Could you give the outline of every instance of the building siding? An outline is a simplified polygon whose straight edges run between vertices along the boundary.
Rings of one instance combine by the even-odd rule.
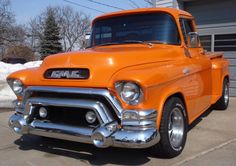
[[[179,2],[176,0],[156,0],[155,3],[156,3],[156,7],[170,7],[180,9],[181,7],[181,3],[177,3]]]
[[[236,22],[236,1],[234,0],[224,0],[226,1],[218,0],[194,0],[196,1],[185,2],[184,5],[184,10],[185,10],[191,13],[194,17],[196,21],[197,25],[214,24],[223,23]]]

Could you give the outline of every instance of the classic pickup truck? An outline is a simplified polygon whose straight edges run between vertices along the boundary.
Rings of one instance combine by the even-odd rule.
[[[86,49],[69,53],[63,53],[46,57],[41,66],[16,72],[8,76],[7,80],[18,99],[16,103],[16,112],[9,118],[9,126],[18,134],[28,134],[93,144],[100,148],[110,147],[137,148],[147,148],[152,147],[156,153],[160,151],[168,157],[175,157],[181,153],[185,145],[189,125],[205,111],[212,106],[216,109],[224,110],[228,107],[229,99],[229,64],[222,53],[206,52],[201,46],[193,16],[185,11],[168,8],[153,8],[149,9],[140,9],[121,11],[103,15],[94,19],[90,38]]]

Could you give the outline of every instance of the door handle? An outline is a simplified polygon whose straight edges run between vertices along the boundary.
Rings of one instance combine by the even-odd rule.
[[[184,68],[183,70],[183,74],[186,75],[188,75],[190,73],[190,69],[188,68]]]

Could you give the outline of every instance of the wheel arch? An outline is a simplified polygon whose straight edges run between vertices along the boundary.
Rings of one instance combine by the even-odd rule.
[[[185,98],[183,94],[184,93],[178,92],[176,93],[175,93],[172,95],[168,97],[166,101],[171,98],[174,97],[180,98],[181,99],[183,103],[185,108],[183,109],[185,110],[184,115],[186,118],[188,124],[189,119],[188,121],[188,114],[186,102]]]
[[[158,127],[159,127],[161,119],[161,117],[163,112],[164,106],[167,101],[173,97],[176,97],[182,100],[183,103],[185,108],[184,116],[186,117],[187,123],[188,125],[189,123],[188,111],[186,101],[183,93],[181,92],[175,92],[173,93],[168,95],[165,99],[162,105],[162,109],[161,110],[158,114],[159,118],[158,119]]]

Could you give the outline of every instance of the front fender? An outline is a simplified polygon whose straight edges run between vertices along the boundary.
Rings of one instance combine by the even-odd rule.
[[[135,66],[129,67],[122,69],[114,74],[110,80],[109,83],[111,90],[112,88],[115,93],[116,91],[114,85],[116,82],[121,81],[131,81],[137,83],[142,89],[144,94],[143,101],[142,103],[136,106],[132,106],[128,105],[121,100],[123,106],[127,109],[133,109],[149,107],[148,102],[149,104],[149,100],[147,95],[147,91],[149,87],[151,87],[159,85],[167,79],[166,74],[163,72],[159,72],[161,67],[163,71],[164,70],[166,70],[163,68],[168,68],[168,63],[171,63],[169,62],[170,61],[166,62],[146,64]],[[117,97],[119,98],[119,96],[117,93]]]
[[[115,74],[110,81],[111,86],[113,83],[113,88],[115,92],[114,83],[118,81],[131,81],[135,82],[141,86],[143,90],[144,94],[144,98],[143,102],[136,106],[131,106],[126,104],[121,101],[124,108],[127,109],[147,109],[154,108],[159,111],[158,114],[157,124],[159,125],[161,116],[165,101],[171,96],[176,93],[180,93],[184,95],[184,87],[188,82],[188,78],[183,75],[183,70],[186,65],[183,61],[168,61],[170,62],[155,63],[126,68],[121,70]]]
[[[17,71],[12,73],[6,78],[7,80],[10,79],[17,79],[21,80],[23,84],[27,86],[28,85],[30,84],[30,80],[34,77],[39,75],[38,71],[38,67],[34,67],[36,68],[30,68]]]

